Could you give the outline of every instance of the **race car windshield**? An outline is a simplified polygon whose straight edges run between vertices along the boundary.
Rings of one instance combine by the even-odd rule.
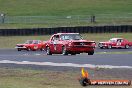
[[[110,39],[109,42],[116,42],[116,40],[112,39]]]
[[[25,44],[32,44],[34,42],[30,40],[28,40],[28,42],[27,40]]]
[[[61,34],[61,39],[64,40],[82,40],[83,39],[81,35],[77,34],[63,34],[62,36]]]

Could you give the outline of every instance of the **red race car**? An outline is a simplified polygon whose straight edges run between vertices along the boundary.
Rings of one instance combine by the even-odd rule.
[[[112,38],[108,41],[104,42],[99,42],[98,47],[102,49],[105,48],[111,49],[112,48],[126,48],[126,49],[130,48],[131,45],[132,47],[132,42],[130,42],[127,40],[123,38]]]
[[[28,40],[23,44],[17,44],[15,48],[19,51],[24,50],[30,51],[31,50],[35,51],[36,50],[44,50],[44,43],[42,41],[38,40]]]
[[[45,48],[47,55],[58,54],[67,55],[69,54],[74,55],[82,53],[88,53],[88,55],[93,55],[94,53],[96,43],[93,41],[84,40],[80,34],[78,33],[59,33],[52,35],[49,41],[45,42]]]

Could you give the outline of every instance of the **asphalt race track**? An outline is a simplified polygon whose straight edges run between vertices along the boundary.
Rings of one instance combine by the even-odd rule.
[[[74,56],[74,55],[63,56],[61,55],[54,55],[50,56],[46,55],[44,51],[20,51],[18,52],[17,50],[13,49],[0,49],[0,61],[4,61],[5,64],[7,60],[7,62],[7,63],[11,63],[13,62],[8,62],[9,61],[16,61],[18,65],[19,63],[17,62],[31,62],[28,64],[33,64],[38,65],[36,63],[42,64],[43,63],[47,65],[56,66],[61,66],[61,65],[66,64],[63,66],[68,66],[66,65],[73,66],[84,65],[84,66],[88,64],[88,65],[92,66],[90,65],[104,65],[108,66],[106,65],[115,66],[122,66],[127,67],[128,65],[131,69],[132,67],[132,54],[96,54],[99,52],[125,52],[127,51],[132,52],[132,48],[128,49],[96,49],[95,54],[91,56],[92,55],[83,54],[79,54]],[[60,65],[56,65],[58,64],[62,64]],[[4,63],[2,62],[0,62],[0,63]]]

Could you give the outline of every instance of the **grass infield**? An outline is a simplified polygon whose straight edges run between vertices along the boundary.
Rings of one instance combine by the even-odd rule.
[[[0,68],[0,88],[84,88],[79,84],[78,79],[80,76],[81,71],[56,71],[40,70],[24,69],[4,68]],[[89,77],[92,79],[122,79],[122,74],[124,73],[120,73],[120,75],[117,74],[120,72],[110,70],[111,72],[109,73],[104,69],[96,70],[89,70],[89,74],[94,74]],[[131,88],[132,86],[87,86],[86,88],[118,88]],[[131,72],[125,70],[126,75],[127,75]],[[125,71],[123,70],[119,71],[121,72]],[[125,77],[127,76],[123,76]],[[128,78],[124,78],[126,79]]]

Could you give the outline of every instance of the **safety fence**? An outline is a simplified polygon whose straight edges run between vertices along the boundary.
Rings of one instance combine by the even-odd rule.
[[[85,26],[92,23],[92,24],[94,23],[100,25],[104,24],[107,25],[121,25],[132,24],[132,13],[127,13],[123,14],[123,13],[121,14],[99,14],[83,15],[77,15],[61,16],[9,16],[5,14],[0,16],[0,24],[24,24],[22,25],[27,24],[41,24],[46,26],[47,27],[59,27],[64,26],[68,27],[73,26]]]

